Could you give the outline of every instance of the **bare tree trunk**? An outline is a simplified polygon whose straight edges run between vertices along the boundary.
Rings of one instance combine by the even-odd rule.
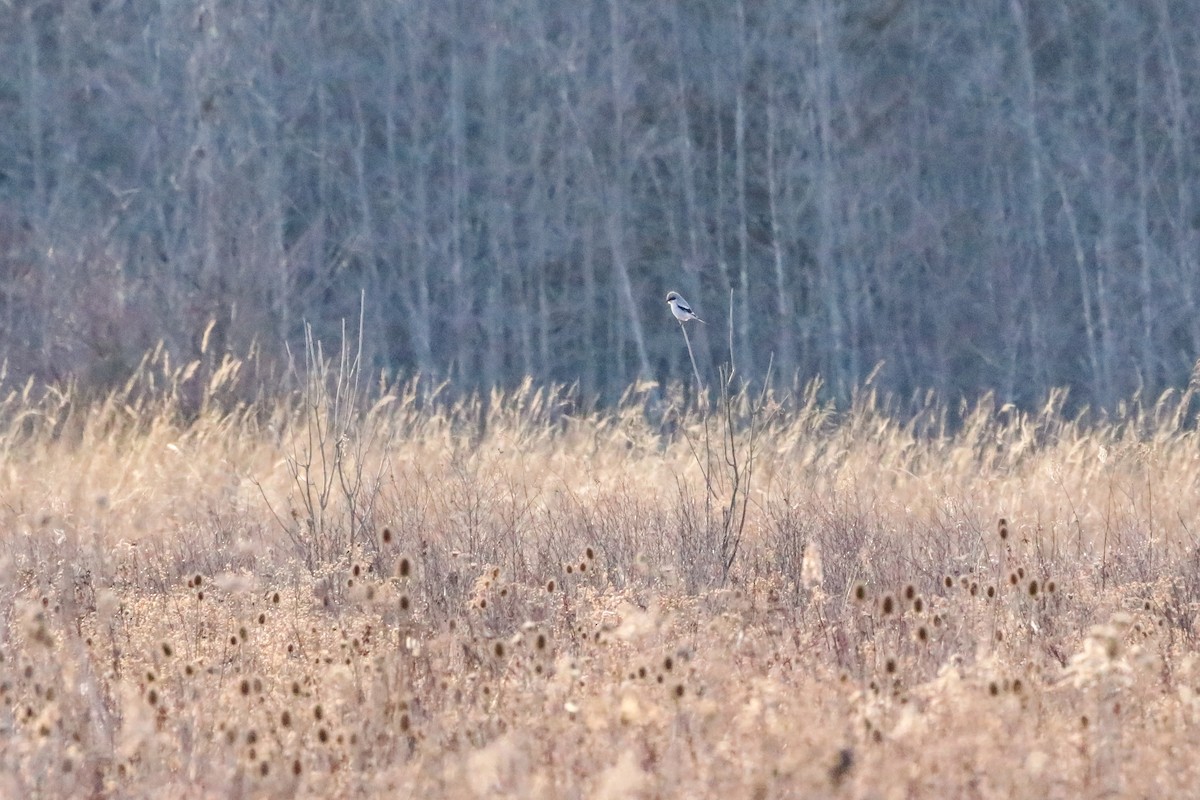
[[[723,258],[719,247],[714,255],[704,230],[704,218],[700,205],[697,184],[697,172],[700,168],[693,139],[692,120],[689,108],[689,90],[685,79],[686,61],[683,38],[684,32],[679,3],[670,3],[675,50],[674,54],[676,117],[674,121],[677,128],[680,189],[683,201],[684,235],[686,245],[682,252],[682,270],[687,286],[682,290],[698,300],[706,296],[713,297],[714,293],[701,291],[702,265],[714,259],[723,265]],[[708,366],[713,363],[712,349],[708,335],[697,336],[695,347],[701,352],[700,361]]]
[[[673,15],[673,27],[675,38],[676,119],[681,190],[684,203],[684,214],[687,248],[684,254],[684,265],[686,270],[695,270],[701,259],[701,215],[698,207],[696,181],[696,162],[692,134],[692,123],[689,112],[688,88],[685,79],[685,58],[683,42],[683,23],[680,17],[679,3],[671,3],[670,8]]]
[[[1091,394],[1098,399],[1104,397],[1107,390],[1107,380],[1104,374],[1098,346],[1098,337],[1093,306],[1092,291],[1085,250],[1072,200],[1061,174],[1056,171],[1054,175],[1071,238],[1073,254],[1078,276],[1085,328],[1084,332],[1092,387]]]
[[[538,135],[536,121],[531,121],[532,129],[513,125],[506,111],[511,99],[504,94],[509,87],[508,54],[499,37],[488,36],[483,39],[482,88],[482,133],[479,139],[483,155],[488,197],[483,201],[487,259],[485,267],[492,272],[482,280],[487,286],[483,320],[487,343],[489,383],[507,383],[535,372],[537,361],[534,344],[534,314],[536,287],[531,274],[543,267],[540,263],[530,263],[529,236],[523,236],[521,215],[527,200],[528,185],[513,179],[522,175],[522,164],[514,154],[528,145],[536,152],[536,143],[526,141],[528,137]],[[483,23],[499,25],[507,10],[502,2],[489,2],[483,11]],[[530,108],[530,116],[518,118],[521,123],[537,118]]]
[[[1043,173],[1043,150],[1037,121],[1038,105],[1036,76],[1033,59],[1033,43],[1030,37],[1025,11],[1021,0],[1010,0],[1009,7],[1018,36],[1023,98],[1019,98],[1017,114],[1019,122],[1024,129],[1029,157],[1029,187],[1027,196],[1034,233],[1034,257],[1031,264],[1033,275],[1033,290],[1028,310],[1030,328],[1032,363],[1035,375],[1047,376],[1049,372],[1046,350],[1047,343],[1041,334],[1041,304],[1043,300],[1042,284],[1045,280],[1047,257],[1047,238],[1045,224],[1045,196]]]
[[[1115,156],[1106,147],[1102,153],[1100,203],[1100,234],[1095,248],[1097,299],[1102,374],[1110,376],[1107,398],[1113,398],[1120,392],[1112,379],[1116,355],[1114,346],[1120,332],[1113,328],[1117,321],[1110,304],[1110,295],[1121,293],[1120,287],[1114,285],[1113,277],[1117,255],[1117,238],[1115,228],[1118,214],[1114,183],[1116,179],[1114,167]]]
[[[218,115],[225,113],[217,98],[219,46],[223,20],[219,20],[211,7],[201,14],[201,31],[190,61],[190,100],[198,111],[196,119],[196,147],[194,151],[194,184],[196,215],[192,231],[193,253],[198,249],[198,272],[194,275],[195,287],[199,289],[200,307],[194,305],[184,316],[186,327],[196,327],[207,323],[204,301],[217,301],[216,306],[225,316],[229,307],[223,294],[220,274],[223,267],[222,245],[227,229],[221,218],[221,198],[217,169],[225,154],[217,140]],[[228,319],[221,319],[214,329],[216,353],[225,349],[223,334],[227,331]]]
[[[585,397],[590,398],[609,388],[601,384],[601,365],[596,341],[598,336],[597,313],[599,294],[597,287],[595,255],[595,243],[598,236],[591,224],[587,224],[581,232],[582,241],[583,303],[582,315],[583,335],[583,365],[582,388]]]
[[[812,78],[814,85],[813,95],[817,119],[818,159],[816,195],[818,218],[816,257],[819,272],[818,287],[825,309],[827,331],[823,348],[827,354],[827,367],[832,387],[843,397],[849,394],[848,357],[843,307],[845,301],[842,293],[837,237],[840,226],[835,207],[838,200],[838,182],[833,125],[833,86],[836,74],[828,24],[833,14],[829,0],[816,0],[813,19],[816,53],[816,63]]]
[[[478,354],[481,349],[473,344],[480,339],[467,333],[478,299],[479,287],[467,277],[467,251],[469,238],[468,185],[471,174],[467,159],[466,105],[461,58],[456,51],[450,57],[450,115],[452,166],[450,207],[451,215],[449,250],[449,262],[450,294],[454,299],[448,310],[455,348],[452,359],[457,368],[460,381],[467,385],[475,384],[481,363]]]
[[[432,307],[430,280],[430,263],[434,257],[429,234],[431,221],[429,176],[427,107],[423,96],[414,90],[407,109],[397,109],[394,102],[386,102],[385,133],[392,195],[398,204],[405,197],[411,197],[407,210],[401,204],[393,210],[392,230],[406,232],[408,236],[397,241],[397,250],[404,254],[398,261],[402,269],[407,265],[407,275],[398,276],[395,293],[388,295],[404,309],[403,324],[408,330],[417,373],[425,377],[435,374],[433,350]],[[412,87],[420,86],[423,67],[420,57],[426,41],[425,20],[414,14],[410,19],[395,6],[390,22],[390,32],[386,63],[388,92],[396,92],[404,77],[398,53],[407,54],[407,75]],[[395,116],[403,110],[405,119],[404,144],[408,154],[405,159],[400,152],[400,125]],[[454,94],[454,64],[452,60],[451,96],[448,100],[452,116],[459,100]],[[458,134],[452,125],[451,140]]]
[[[25,52],[25,66],[27,71],[23,101],[25,108],[26,125],[31,157],[31,169],[33,181],[33,203],[36,208],[45,208],[47,200],[47,168],[45,156],[45,140],[43,114],[41,55],[38,39],[39,35],[33,20],[33,13],[35,6],[31,4],[22,11],[22,35]]]
[[[625,315],[630,324],[629,331],[637,353],[639,373],[635,376],[625,376],[645,378],[651,375],[651,371],[639,312],[629,274],[628,258],[626,253],[623,199],[624,194],[621,189],[614,187],[609,190],[608,211],[605,218],[608,241],[617,287],[619,304],[625,309]]]
[[[1110,67],[1108,34],[1106,30],[1097,40],[1099,74],[1096,78],[1099,101],[1096,124],[1100,156],[1099,203],[1099,232],[1096,244],[1096,272],[1097,300],[1103,372],[1110,380],[1107,399],[1114,399],[1127,388],[1123,385],[1118,385],[1116,367],[1117,355],[1116,348],[1122,332],[1117,329],[1119,317],[1112,305],[1113,298],[1119,300],[1124,291],[1117,281],[1120,272],[1117,266],[1119,259],[1117,225],[1126,216],[1118,203],[1118,158],[1113,130],[1114,101],[1107,76]]]
[[[1135,53],[1136,65],[1135,69],[1136,89],[1134,100],[1134,150],[1136,170],[1137,202],[1135,221],[1139,266],[1140,313],[1141,321],[1140,364],[1139,369],[1148,398],[1154,398],[1158,393],[1158,368],[1155,346],[1154,318],[1156,311],[1153,292],[1153,258],[1151,250],[1148,210],[1151,177],[1147,161],[1145,135],[1145,61],[1140,53]]]
[[[562,221],[563,211],[562,204],[539,203],[531,212],[530,233],[532,254],[529,260],[533,265],[530,291],[533,296],[532,305],[536,307],[536,315],[532,314],[530,322],[533,345],[531,349],[535,354],[536,375],[547,376],[553,372],[556,351],[552,351],[550,339],[552,335],[551,305],[547,288],[549,265],[553,259],[551,237],[567,229]],[[546,175],[540,167],[549,159],[544,138],[544,125],[538,125],[527,168],[533,176],[531,195],[539,201],[555,196],[552,189],[554,177]]]
[[[615,150],[613,161],[617,174],[616,180],[608,184],[606,195],[606,229],[620,304],[624,310],[638,358],[638,377],[648,377],[651,372],[640,315],[630,276],[625,238],[626,233],[625,214],[629,195],[628,171],[634,167],[627,162],[627,132],[625,122],[625,107],[629,100],[627,94],[632,88],[628,86],[627,63],[628,55],[624,39],[621,0],[609,0],[611,79],[610,89],[613,106],[613,146]]]
[[[1189,143],[1192,137],[1188,106],[1189,99],[1174,42],[1176,31],[1167,0],[1159,0],[1158,37],[1162,44],[1166,66],[1165,75],[1167,86],[1166,96],[1172,157],[1176,172],[1173,184],[1176,216],[1174,222],[1177,282],[1186,316],[1185,327],[1189,334],[1184,358],[1194,361],[1200,354],[1200,315],[1191,312],[1197,307],[1196,288],[1196,276],[1197,268],[1195,250],[1197,239],[1192,221],[1195,212],[1190,189],[1195,180]]]
[[[21,13],[25,69],[24,97],[25,134],[29,143],[33,189],[32,206],[37,211],[33,225],[35,233],[45,236],[45,217],[48,206],[48,183],[45,147],[44,102],[42,96],[42,69],[38,33],[33,17],[34,5],[29,5]],[[41,374],[50,374],[54,363],[51,338],[47,333],[53,329],[51,310],[55,306],[52,293],[61,286],[56,266],[47,258],[42,262],[43,278],[35,284],[36,291],[30,312],[32,334],[29,339],[35,370]]]
[[[354,248],[364,272],[360,295],[365,301],[361,305],[363,335],[359,344],[363,365],[372,365],[380,361],[378,349],[385,340],[383,326],[380,320],[380,305],[374,301],[380,296],[382,284],[378,258],[379,244],[367,171],[368,153],[367,131],[368,126],[361,98],[352,88],[355,93],[351,99],[356,130],[355,142],[351,153],[356,187],[357,217],[357,231]]]
[[[589,144],[586,131],[576,111],[571,95],[573,68],[568,54],[557,73],[559,109],[564,123],[572,128],[578,152],[568,162],[566,149],[562,155],[559,178],[560,196],[566,196],[566,187],[573,178],[593,190],[591,205],[584,199],[580,209],[598,208],[599,219],[592,213],[581,211],[583,218],[577,221],[582,250],[581,256],[584,288],[582,315],[584,364],[582,382],[585,395],[611,392],[614,384],[601,378],[605,373],[601,364],[602,352],[619,361],[623,359],[621,348],[613,349],[611,340],[606,348],[599,343],[605,331],[615,340],[625,326],[602,323],[605,318],[598,310],[603,301],[596,263],[597,257],[596,248],[606,235],[596,227],[608,216],[606,188],[596,157]],[[571,171],[577,159],[579,163],[576,169],[583,173],[582,178]]]
[[[739,354],[737,368],[745,378],[753,378],[755,370],[751,340],[750,289],[750,262],[747,201],[746,99],[745,94],[747,76],[745,3],[741,0],[737,0],[736,9],[738,40],[738,74],[736,84],[735,113],[735,154],[736,196],[738,220],[738,312],[736,321],[730,320],[736,329]]]
[[[269,335],[277,342],[287,341],[291,330],[291,309],[293,298],[291,272],[285,245],[285,228],[287,200],[284,159],[287,145],[280,128],[283,111],[279,106],[280,88],[273,84],[267,102],[271,105],[266,111],[268,130],[267,139],[264,143],[264,178],[261,190],[265,197],[264,224],[266,237],[263,269],[266,274],[262,281],[264,313],[270,321]],[[272,75],[271,69],[265,69],[266,76]]]
[[[791,378],[796,368],[792,351],[794,324],[792,317],[792,303],[786,273],[780,196],[778,154],[778,126],[777,89],[775,85],[775,76],[773,72],[768,77],[766,152],[766,163],[772,249],[775,283],[775,326],[776,358],[779,373],[786,380]]]

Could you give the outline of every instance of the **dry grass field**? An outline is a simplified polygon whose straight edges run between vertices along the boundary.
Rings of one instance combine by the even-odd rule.
[[[361,388],[355,370],[313,370],[291,390],[237,403],[240,363],[174,369],[158,353],[129,385],[104,397],[10,386],[0,406],[0,797],[1032,798],[1197,796],[1200,778],[1200,662],[1196,634],[1200,579],[1200,451],[1190,390],[1085,422],[1064,417],[1057,397],[1033,415],[983,402],[974,408],[899,413],[865,387],[849,410],[827,408],[813,388],[791,397],[737,397],[705,416],[652,402],[636,388],[615,411],[578,409],[566,394],[527,389],[472,402],[444,403],[413,387]]]

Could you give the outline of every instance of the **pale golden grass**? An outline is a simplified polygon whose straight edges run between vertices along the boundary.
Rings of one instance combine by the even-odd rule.
[[[313,449],[314,415],[329,411],[283,391],[240,404],[239,361],[174,369],[155,353],[127,388],[89,400],[70,390],[14,389],[0,404],[0,797],[1045,797],[1188,796],[1200,782],[1200,721],[1200,658],[1197,654],[1199,452],[1190,392],[1086,422],[1064,418],[1059,397],[1035,414],[980,404],[952,415],[930,404],[905,416],[865,389],[845,413],[819,403],[815,385],[800,399],[775,399],[753,477],[745,540],[727,583],[714,554],[721,505],[704,506],[702,418],[637,391],[613,411],[580,411],[569,394],[533,388],[452,404],[418,384],[379,391],[349,417],[341,439]],[[336,458],[380,477],[371,506],[334,488],[316,529],[288,464],[307,459],[322,477]],[[306,561],[303,538],[325,535],[333,557]],[[730,491],[717,461],[713,492]]]

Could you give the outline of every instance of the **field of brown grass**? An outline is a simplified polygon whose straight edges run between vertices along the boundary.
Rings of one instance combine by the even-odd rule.
[[[312,370],[295,388],[235,402],[240,363],[172,370],[158,354],[129,385],[104,397],[18,386],[0,402],[0,797],[1043,798],[1196,796],[1200,778],[1200,668],[1196,632],[1200,579],[1200,453],[1190,390],[1086,422],[1065,418],[1058,397],[1032,415],[983,401],[975,408],[897,413],[867,388],[842,412],[818,402],[815,387],[792,398],[737,397],[704,416],[652,400],[636,388],[616,410],[581,410],[566,394],[526,389],[477,401],[443,402],[416,387],[362,389],[352,371]]]

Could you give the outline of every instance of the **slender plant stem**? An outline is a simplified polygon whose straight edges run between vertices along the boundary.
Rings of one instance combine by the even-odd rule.
[[[701,378],[687,331],[685,323],[681,321],[679,322],[685,341],[695,376],[697,393],[698,398],[703,395],[704,391],[703,382]]]

